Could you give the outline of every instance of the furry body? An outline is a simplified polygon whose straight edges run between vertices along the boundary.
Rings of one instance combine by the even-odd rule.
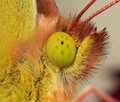
[[[23,10],[22,15],[17,14],[17,10],[15,14],[16,19],[15,19],[13,24],[16,28],[10,30],[6,29],[12,26],[8,24],[13,22],[6,18],[8,25],[6,24],[5,27],[0,28],[0,33],[2,37],[0,40],[0,45],[2,49],[0,49],[0,70],[1,68],[0,77],[0,102],[69,102],[73,101],[74,97],[73,97],[76,90],[76,86],[86,80],[91,74],[96,67],[96,63],[101,61],[101,60],[106,54],[106,48],[108,37],[108,35],[104,29],[98,32],[95,26],[90,22],[83,21],[79,20],[77,27],[68,33],[74,39],[75,43],[77,49],[76,56],[73,63],[70,66],[64,67],[60,69],[51,62],[48,57],[46,53],[46,43],[49,36],[55,33],[60,31],[65,32],[69,31],[73,24],[75,18],[71,17],[67,18],[60,16],[54,2],[50,0],[54,6],[54,9],[48,6],[50,13],[45,11],[41,12],[42,7],[36,11],[35,4],[37,3],[38,9],[40,5],[38,1],[34,4],[32,0],[29,0],[29,7],[25,8],[31,8],[30,12],[31,16],[29,14],[28,9]],[[27,14],[26,19],[21,20],[17,19],[23,15]],[[3,18],[8,16],[7,15],[1,16],[0,25],[3,21]],[[3,0],[0,7],[5,10],[4,6],[3,8],[4,3]],[[16,6],[20,6],[17,3],[18,0],[15,0],[16,5],[14,9],[16,10]],[[24,6],[24,2],[22,0],[20,4]],[[15,12],[10,11],[7,9],[11,14]],[[42,0],[39,2],[43,2]],[[0,13],[2,12],[0,9]],[[47,0],[44,1],[47,2]]]

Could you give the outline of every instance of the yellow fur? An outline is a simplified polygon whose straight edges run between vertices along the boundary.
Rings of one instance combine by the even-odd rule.
[[[34,80],[34,78],[27,74],[29,73],[22,70],[20,73],[19,66],[11,65],[10,62],[10,56],[12,52],[12,50],[16,42],[17,41],[18,41],[22,42],[27,40],[33,35],[34,29],[36,25],[36,9],[34,3],[35,5],[35,0],[1,0],[0,3],[0,72],[0,102],[29,102],[29,100],[25,99],[26,95],[24,92],[25,89],[33,90],[35,90],[37,89],[32,86],[33,85],[32,83],[30,88],[29,84]],[[35,102],[34,95],[33,93],[31,96],[33,98],[31,102]],[[29,85],[24,85],[25,81]],[[19,84],[19,78],[21,79]],[[18,87],[19,85],[19,89]]]
[[[35,4],[34,6],[35,0],[1,0],[0,3],[0,69],[6,67],[8,63],[11,52],[11,50],[13,46],[18,39],[22,41],[23,40],[28,40],[31,36],[34,30],[36,24],[36,20],[35,15],[36,17]]]

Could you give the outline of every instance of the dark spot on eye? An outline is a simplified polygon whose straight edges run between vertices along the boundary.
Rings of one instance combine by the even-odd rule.
[[[56,40],[59,41],[59,39]]]
[[[68,38],[65,39],[68,40]]]
[[[64,43],[62,40],[61,42],[62,46]]]
[[[64,52],[65,51],[61,50],[61,54],[64,54]]]
[[[63,38],[63,36],[60,37]]]
[[[67,48],[69,48],[69,44],[67,44]]]
[[[56,49],[58,49],[58,45],[57,44]]]

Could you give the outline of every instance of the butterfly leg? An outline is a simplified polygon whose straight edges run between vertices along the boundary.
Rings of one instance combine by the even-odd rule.
[[[101,91],[93,87],[88,87],[84,89],[81,93],[78,98],[76,98],[74,102],[82,102],[82,101],[89,93],[93,92],[94,93],[107,102],[120,102],[120,101],[117,100],[112,97],[108,94]]]

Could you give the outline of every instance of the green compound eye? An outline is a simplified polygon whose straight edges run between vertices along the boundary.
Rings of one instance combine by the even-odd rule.
[[[47,55],[52,63],[53,63],[61,68],[61,67],[65,67],[70,65],[70,63],[71,65],[75,57],[76,51],[75,43],[71,36],[70,36],[67,34],[63,32],[57,32],[55,33],[49,37],[48,41],[47,42]]]

